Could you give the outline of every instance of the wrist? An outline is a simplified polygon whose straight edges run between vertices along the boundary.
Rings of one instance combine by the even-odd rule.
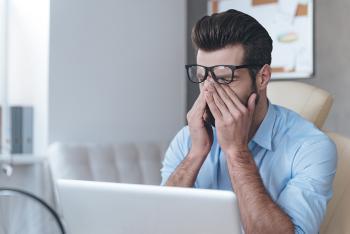
[[[254,159],[250,151],[246,148],[241,148],[243,149],[236,149],[236,150],[225,153],[226,158],[229,170],[231,176],[237,179],[241,177],[242,176],[246,175],[247,170],[248,174],[252,175],[251,172],[252,170],[256,170],[256,164]]]
[[[231,147],[230,149],[224,150],[223,150],[227,156],[232,157],[237,157],[243,154],[251,153],[250,152],[248,145],[241,145],[243,146],[235,147]]]
[[[188,155],[189,158],[193,158],[197,159],[200,158],[206,158],[206,157],[210,151],[211,150],[204,150],[193,148],[191,148]]]
[[[228,162],[230,165],[237,166],[241,166],[250,164],[255,162],[250,151],[248,147],[244,148],[238,148],[232,149],[226,152],[224,151],[225,154]]]

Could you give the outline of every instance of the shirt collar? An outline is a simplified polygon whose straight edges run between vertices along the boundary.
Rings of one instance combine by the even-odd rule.
[[[273,106],[269,101],[268,104],[268,109],[266,114],[264,118],[257,131],[252,139],[252,141],[253,141],[262,147],[266,149],[271,150],[272,148],[272,143],[273,129],[276,118],[276,114],[275,110]]]

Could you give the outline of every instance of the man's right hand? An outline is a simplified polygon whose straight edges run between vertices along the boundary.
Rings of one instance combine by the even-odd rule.
[[[191,138],[192,144],[190,151],[191,155],[198,156],[206,157],[210,150],[212,145],[213,139],[213,133],[211,125],[205,120],[206,112],[206,106],[207,104],[204,95],[204,91],[202,90],[199,95],[196,101],[187,115],[187,119]]]
[[[213,140],[213,132],[210,124],[205,122],[206,114],[206,104],[205,96],[202,90],[199,96],[191,109],[187,114],[187,118],[190,134],[192,145],[190,150],[184,159],[170,176],[165,185],[168,186],[193,187],[194,185],[200,169],[207,156],[210,151]]]

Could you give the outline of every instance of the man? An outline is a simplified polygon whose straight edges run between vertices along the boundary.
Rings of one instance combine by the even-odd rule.
[[[248,233],[317,233],[326,211],[327,203],[332,195],[332,183],[336,168],[336,148],[330,139],[312,124],[290,110],[271,104],[266,95],[266,89],[271,77],[271,61],[272,41],[266,30],[253,18],[234,9],[225,12],[204,17],[197,22],[193,29],[192,40],[197,50],[197,65],[186,65],[189,80],[200,84],[200,93],[192,108],[187,115],[188,125],[175,136],[166,153],[162,170],[162,185],[230,190],[234,191],[238,200],[243,228]]]

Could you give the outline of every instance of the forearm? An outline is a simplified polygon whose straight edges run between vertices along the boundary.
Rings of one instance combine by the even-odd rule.
[[[190,187],[193,187],[198,174],[201,167],[205,159],[205,156],[199,155],[190,151],[188,154],[171,175],[165,185],[168,186]]]
[[[274,203],[265,189],[253,157],[249,151],[243,151],[234,154],[232,154],[227,157],[229,173],[239,204],[242,222],[246,233],[294,233],[294,226],[287,214],[286,214]]]

